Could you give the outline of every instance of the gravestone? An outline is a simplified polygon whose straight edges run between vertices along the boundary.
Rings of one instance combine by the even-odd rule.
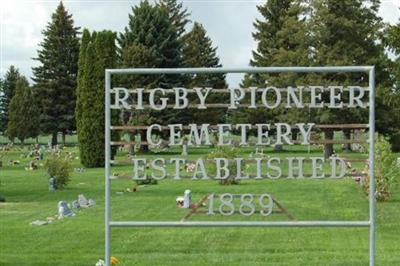
[[[83,194],[79,194],[78,197],[78,202],[80,206],[88,206],[89,204],[89,202]]]
[[[186,190],[184,191],[183,204],[183,208],[189,208],[190,206],[192,196],[191,195],[191,190]]]
[[[81,207],[91,207],[96,205],[96,203],[94,199],[89,199],[91,198],[87,199],[83,194],[80,194],[78,197],[78,203],[80,206]]]
[[[72,202],[72,209],[80,209],[80,205],[78,201],[79,200],[76,200]]]
[[[65,201],[59,201],[58,206],[58,217],[60,218],[67,217],[71,217],[76,215],[71,211],[71,210]]]
[[[95,206],[96,204],[95,200],[94,199],[90,199],[88,200],[88,204],[91,208],[91,206]]]
[[[47,225],[48,223],[48,221],[36,220],[30,223],[31,225],[40,226]]]
[[[49,191],[53,191],[57,190],[56,179],[54,177],[50,177],[48,181],[49,189]]]

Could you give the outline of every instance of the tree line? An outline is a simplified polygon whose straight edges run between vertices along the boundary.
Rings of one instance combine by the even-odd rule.
[[[216,49],[202,24],[190,21],[190,13],[178,0],[160,0],[154,3],[143,1],[131,8],[128,24],[122,32],[118,33],[107,30],[94,32],[74,26],[74,21],[61,1],[46,27],[35,59],[39,62],[39,66],[33,68],[33,86],[12,65],[1,81],[0,106],[0,130],[12,140],[17,138],[22,142],[27,138],[45,134],[52,134],[52,145],[57,145],[57,134],[61,132],[64,136],[76,130],[80,144],[81,160],[84,165],[90,167],[104,165],[104,69],[119,67],[173,68],[178,67],[221,67]],[[257,44],[249,64],[254,67],[277,66],[371,65],[375,65],[377,93],[376,104],[376,125],[379,132],[389,137],[394,149],[400,149],[400,38],[400,24],[386,25],[378,15],[380,1],[346,0],[341,1],[329,0],[269,0],[257,7],[262,17],[255,20],[253,37]],[[177,111],[173,110],[161,113],[128,110],[112,114],[112,121],[126,124],[175,123],[203,122],[216,123],[225,121],[254,123],[267,122],[277,122],[283,119],[288,122],[306,121],[329,124],[365,120],[368,116],[360,109],[346,109],[333,111],[328,109],[306,111],[280,108],[273,110],[243,110],[228,112],[219,109]],[[298,86],[303,84],[334,85],[369,85],[365,74],[247,74],[242,81],[241,87],[273,85],[278,86]],[[209,86],[215,88],[227,88],[226,78],[224,74],[202,75],[162,75],[120,76],[112,81],[128,88],[139,86],[171,88],[175,86]],[[333,138],[333,131],[329,129],[323,131],[327,139]],[[325,147],[327,157],[332,153],[332,144]],[[225,96],[214,96],[214,102],[222,102]],[[344,129],[344,135],[349,139],[351,132]],[[394,53],[394,59],[388,56],[388,52]],[[119,139],[114,132],[113,139]]]

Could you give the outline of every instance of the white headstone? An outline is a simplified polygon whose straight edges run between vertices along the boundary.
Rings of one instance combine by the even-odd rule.
[[[89,205],[89,202],[83,194],[79,194],[78,197],[78,202],[80,206],[85,206]]]
[[[189,190],[185,190],[184,193],[183,209],[184,208],[188,208],[190,207],[191,199],[191,191]]]
[[[91,206],[95,206],[96,204],[95,200],[93,199],[89,199],[88,201],[88,205]]]

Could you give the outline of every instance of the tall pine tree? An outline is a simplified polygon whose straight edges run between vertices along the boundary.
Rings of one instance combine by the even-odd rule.
[[[185,37],[185,42],[183,48],[184,65],[190,67],[206,67],[210,68],[217,67],[222,67],[216,52],[217,48],[213,46],[211,40],[203,26],[199,23],[195,22],[192,29]],[[227,84],[225,80],[225,74],[199,74],[195,75],[190,75],[187,86],[190,88],[197,87],[210,87],[216,89],[222,89],[227,88]],[[190,122],[201,123],[216,123],[224,121],[225,110],[219,109],[212,109],[210,108],[206,110],[197,110],[193,109],[185,113],[189,116],[182,120],[186,123]],[[208,103],[221,103],[224,99],[224,95],[220,93],[214,93],[209,96]]]
[[[183,53],[183,46],[185,45],[187,34],[186,28],[191,21],[189,18],[191,13],[183,6],[182,2],[178,2],[177,0],[160,0],[159,3],[160,7],[165,9],[167,11],[170,20],[175,29],[177,36],[179,42],[180,52],[182,59],[181,65],[178,67],[192,67],[189,65],[185,64],[185,56]],[[180,82],[182,86],[187,86],[189,79],[188,75],[180,75]],[[182,117],[183,121],[186,119]]]
[[[386,45],[395,56],[393,61],[390,64],[390,71],[394,79],[393,86],[380,89],[380,94],[383,106],[377,110],[378,114],[385,119],[380,120],[385,122],[378,123],[377,130],[383,134],[389,136],[392,148],[396,152],[400,151],[400,21],[396,25],[389,25],[385,32],[384,41]]]
[[[301,0],[271,0],[257,7],[263,19],[257,19],[254,24],[255,30],[253,37],[257,44],[257,48],[253,53],[253,57],[250,62],[251,66],[259,67],[282,66],[306,66],[310,65],[310,47],[309,28],[307,18],[309,14],[309,9],[305,2]],[[250,109],[234,111],[231,118],[235,123],[247,121],[251,123],[259,123],[283,121],[290,123],[304,118],[304,110],[290,109],[281,107],[272,110],[262,109]],[[288,74],[278,73],[272,74],[246,74],[241,86],[246,88],[253,86],[264,88],[267,86],[282,87],[303,85],[304,75],[293,73]]]
[[[292,0],[271,0],[262,5],[257,6],[258,11],[259,11],[263,18],[262,20],[256,19],[256,22],[253,24],[256,30],[253,34],[253,38],[257,43],[257,50],[253,52],[253,58],[250,62],[250,65],[258,67],[263,67],[272,65],[272,57],[274,53],[279,49],[279,45],[276,40],[277,34],[282,28],[288,13],[289,8],[294,1]]]
[[[4,84],[3,79],[4,78],[0,77],[0,99],[2,98],[3,94],[3,88]],[[0,117],[4,116],[5,110],[3,106],[1,99],[0,101]],[[0,123],[0,133],[1,133],[5,131],[5,127],[4,124]],[[0,118],[0,122],[1,120],[3,118]]]
[[[44,133],[52,135],[52,145],[57,145],[57,132],[62,132],[64,137],[67,132],[75,129],[75,94],[78,65],[79,49],[79,43],[78,32],[79,28],[75,27],[72,17],[65,8],[61,1],[56,10],[52,15],[51,21],[43,32],[44,40],[40,43],[40,47],[37,59],[40,63],[39,67],[33,67],[34,80],[36,84],[41,109],[40,122],[41,128]]]
[[[141,1],[139,5],[132,7],[132,12],[129,16],[129,23],[124,32],[120,34],[118,40],[121,57],[124,67],[146,67],[150,66],[160,68],[174,68],[182,66],[182,43],[179,39],[177,29],[170,18],[170,14],[168,9],[157,4],[153,5],[146,1]],[[175,86],[182,86],[182,75],[140,75],[121,81],[128,87],[134,87],[138,85],[145,88],[158,87],[169,89]],[[165,124],[173,121],[176,123],[183,119],[182,113],[175,110],[169,109],[163,113],[147,110],[145,114],[134,111],[130,112],[131,116],[127,121],[132,121],[135,117],[144,115],[150,118],[154,123]],[[135,62],[131,60],[133,58],[145,58],[152,61],[139,60]],[[142,140],[145,136],[144,130],[142,133]],[[143,150],[147,150],[147,146],[142,146]],[[145,79],[145,83],[141,82]]]
[[[9,119],[8,123],[7,132],[8,137],[12,140],[18,138],[23,145],[25,139],[32,137],[37,137],[39,134],[39,111],[38,107],[33,91],[33,89],[29,87],[29,84],[26,78],[21,78],[17,81],[15,94],[12,99],[9,105]]]
[[[314,14],[312,19],[314,44],[314,57],[316,65],[376,65],[376,74],[377,92],[381,88],[389,85],[390,78],[387,71],[387,66],[388,60],[385,54],[383,45],[378,41],[380,32],[382,28],[381,18],[377,15],[379,8],[379,1],[370,1],[370,5],[365,4],[366,1],[358,0],[345,0],[341,1],[327,0],[313,1],[313,6]],[[346,123],[367,121],[368,115],[364,110],[356,109],[336,110],[324,108],[318,111],[315,116],[317,123],[337,124]],[[357,85],[368,86],[368,82],[364,74],[336,74],[319,75],[315,82],[316,84],[327,85]],[[325,144],[325,157],[329,157],[333,152],[333,144]],[[333,139],[333,133],[331,128],[325,131],[325,139]],[[349,137],[349,131],[344,131],[345,135]],[[379,96],[376,103],[379,107]],[[379,124],[379,116],[377,116],[377,124]]]
[[[6,131],[9,118],[8,112],[10,102],[15,93],[16,89],[16,85],[19,79],[20,81],[21,77],[21,76],[18,70],[18,69],[13,66],[10,66],[4,77],[4,79],[2,83],[0,94],[0,132],[4,132]]]
[[[142,1],[139,5],[132,7],[132,12],[129,16],[129,23],[124,32],[119,35],[118,42],[122,53],[122,50],[132,45],[142,45],[149,49],[154,56],[158,58],[157,67],[166,68],[178,67],[182,64],[181,47],[181,43],[178,39],[177,30],[172,21],[170,20],[168,10],[165,8],[161,8],[160,5],[152,5],[147,1]],[[177,82],[177,77],[173,75],[166,75],[166,77],[157,77],[160,84],[166,87],[173,85]]]
[[[94,32],[91,36],[88,30],[84,30],[82,40],[79,62],[79,71],[78,80],[76,112],[78,137],[80,147],[81,163],[87,167],[96,167],[103,166],[105,157],[104,150],[105,137],[104,132],[105,123],[104,125],[105,114],[104,99],[105,95],[104,90],[105,69],[115,67],[117,60],[117,54],[115,42],[116,36],[115,32],[108,31]],[[112,123],[115,124],[115,115],[113,112],[112,117]],[[112,137],[115,141],[116,136],[114,133]]]
[[[178,38],[179,39],[184,38],[186,30],[185,28],[190,21],[189,17],[190,15],[186,8],[183,7],[182,3],[177,1],[178,0],[160,0],[160,5],[162,8],[166,8],[169,15],[169,18],[172,22],[173,26],[175,26]]]
[[[88,29],[83,29],[80,47],[80,50],[78,63],[77,86],[75,94],[76,94],[76,101],[75,114],[76,124],[78,135],[78,141],[79,139],[79,132],[83,125],[82,124],[83,120],[82,119],[82,114],[85,107],[84,105],[86,94],[87,81],[86,77],[86,68],[85,66],[86,62],[87,48],[92,39],[92,37]]]

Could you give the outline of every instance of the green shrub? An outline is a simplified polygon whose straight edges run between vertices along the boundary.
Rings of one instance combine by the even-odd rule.
[[[396,156],[391,151],[391,146],[389,142],[382,136],[378,134],[375,144],[375,184],[376,196],[378,201],[386,201],[390,198],[393,185],[397,183],[400,175],[400,170],[396,163]],[[363,181],[364,190],[367,195],[369,194],[369,176],[367,176],[364,183]]]
[[[45,165],[46,169],[46,170],[49,176],[49,179],[51,177],[55,178],[56,184],[57,189],[63,189],[69,183],[70,179],[70,174],[72,170],[71,163],[70,159],[67,156],[63,157],[60,155],[53,155],[48,159],[47,160]]]
[[[208,154],[207,159],[211,160],[217,158],[225,158],[229,160],[229,164],[228,168],[230,175],[225,179],[219,180],[220,185],[226,185],[239,184],[239,180],[235,179],[237,172],[237,165],[235,161],[234,160],[235,158],[240,157],[240,150],[236,148],[224,146],[221,146],[216,148],[216,150]],[[216,167],[215,164],[210,164],[210,165],[207,170],[210,174],[211,175],[215,175],[216,171]]]
[[[398,134],[393,134],[390,138],[390,143],[392,147],[392,151],[395,152],[400,152],[400,133],[396,133]]]
[[[154,179],[149,177],[150,178],[148,178],[144,180],[135,180],[135,183],[138,185],[155,185],[159,182],[158,181]]]

